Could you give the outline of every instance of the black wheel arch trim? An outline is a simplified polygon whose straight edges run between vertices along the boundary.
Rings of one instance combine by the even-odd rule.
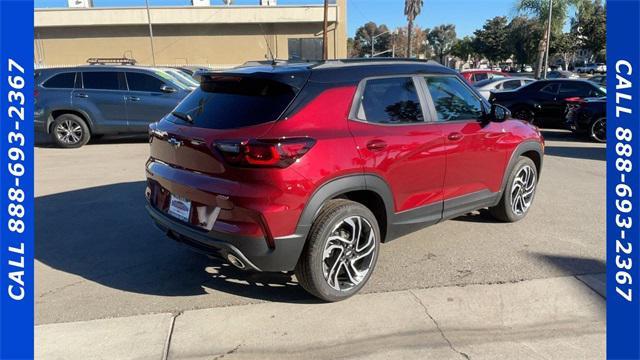
[[[518,145],[511,155],[503,176],[500,193],[504,192],[506,187],[508,178],[516,164],[520,156],[528,152],[533,151],[537,153],[539,157],[539,161],[537,170],[538,179],[539,179],[542,169],[544,154],[544,150],[543,145],[539,142],[535,140],[528,140]]]
[[[87,112],[79,109],[61,108],[56,108],[49,111],[49,115],[46,121],[46,131],[48,134],[51,133],[51,126],[55,120],[53,116],[53,112],[65,112],[71,114],[78,113],[86,120],[86,124],[88,127],[90,132],[93,132],[94,126],[93,122],[91,118]]]

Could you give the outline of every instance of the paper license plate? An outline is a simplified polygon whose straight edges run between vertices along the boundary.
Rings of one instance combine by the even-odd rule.
[[[168,213],[173,216],[185,222],[189,222],[190,211],[191,207],[191,201],[187,199],[183,198],[177,196],[172,194],[170,198],[170,203]]]

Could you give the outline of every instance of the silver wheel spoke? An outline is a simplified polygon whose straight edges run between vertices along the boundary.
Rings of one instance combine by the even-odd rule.
[[[536,181],[534,169],[527,165],[520,169],[516,175],[512,184],[511,191],[511,203],[513,212],[517,215],[521,215],[527,211],[531,203],[535,189]]]
[[[376,240],[375,233],[371,224],[364,218],[360,216],[350,216],[339,222],[333,229],[325,244],[323,255],[323,274],[329,286],[339,291],[347,291],[359,285],[365,278],[369,272],[375,258]]]

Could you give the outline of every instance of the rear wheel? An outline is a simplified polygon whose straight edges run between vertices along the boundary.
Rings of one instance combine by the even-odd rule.
[[[606,117],[601,117],[603,118],[596,119],[591,125],[589,129],[589,134],[591,139],[596,142],[602,143],[606,143]]]
[[[84,120],[78,116],[73,114],[64,114],[57,117],[54,121],[52,127],[51,134],[55,143],[59,146],[65,148],[77,148],[86,144],[90,138],[90,131]]]
[[[520,157],[509,175],[506,186],[503,192],[502,197],[498,205],[489,209],[491,213],[496,219],[507,222],[515,222],[520,220],[526,216],[535,196],[535,192],[537,185],[538,176],[535,164],[530,158],[524,157]]]
[[[369,279],[376,264],[380,243],[380,230],[376,219],[372,212],[362,205],[352,201],[337,199],[327,203],[314,222],[301,257],[295,271],[299,283],[306,291],[323,300],[332,302],[343,300],[357,293]]]
[[[534,112],[529,109],[525,108],[520,108],[513,112],[513,118],[523,120],[528,122],[534,125],[538,125],[535,116]]]

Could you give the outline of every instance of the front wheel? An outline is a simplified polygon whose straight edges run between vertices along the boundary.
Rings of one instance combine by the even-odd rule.
[[[606,143],[606,118],[603,117],[596,120],[591,124],[589,134],[591,139],[596,142],[601,143]]]
[[[490,212],[496,219],[507,222],[515,222],[520,220],[525,217],[529,210],[534,198],[538,179],[537,169],[534,162],[529,157],[520,157],[511,171],[501,198],[499,203],[495,207],[489,208]]]
[[[306,291],[323,300],[331,302],[343,300],[357,293],[369,279],[376,265],[380,243],[380,235],[379,226],[375,217],[369,209],[358,203],[349,200],[337,199],[327,203],[314,222],[302,254],[295,271],[299,283]]]
[[[59,116],[54,120],[51,133],[54,141],[59,147],[68,148],[77,148],[86,144],[90,139],[90,131],[84,120],[78,116],[73,114],[64,114]]]

